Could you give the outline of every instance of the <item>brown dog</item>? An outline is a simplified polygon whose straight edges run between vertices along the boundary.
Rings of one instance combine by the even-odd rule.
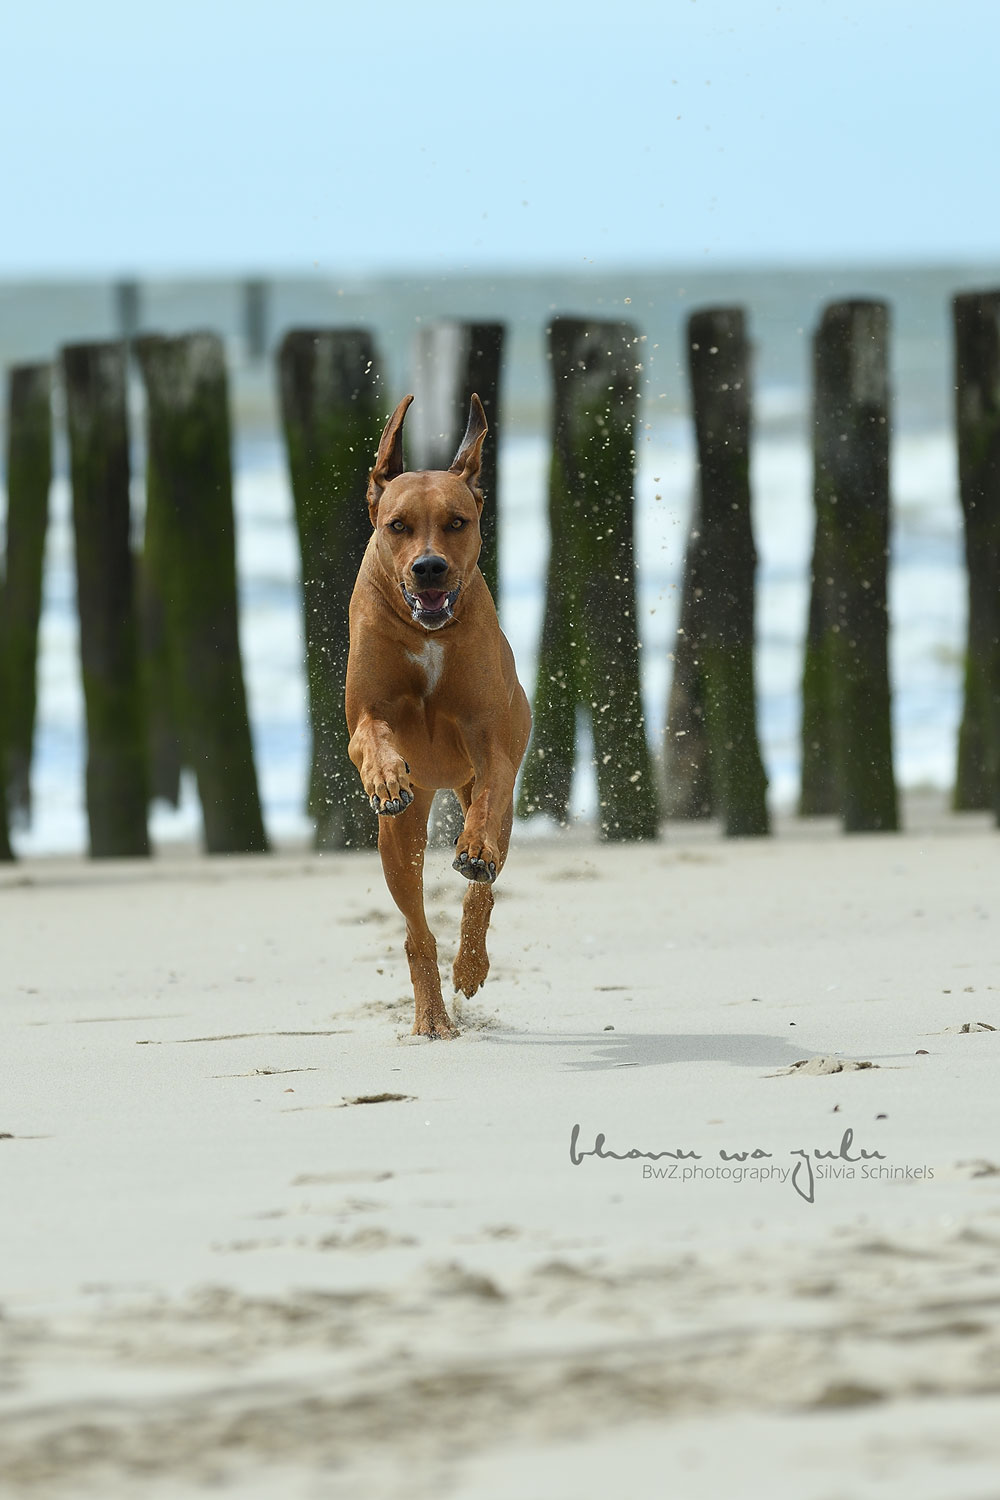
[[[480,399],[473,394],[466,433],[449,471],[403,472],[402,425],[413,396],[404,397],[385,426],[367,491],[373,531],[350,603],[350,646],[346,687],[349,751],[379,821],[379,850],[387,886],[406,923],[406,948],[415,998],[414,1033],[440,1038],[456,1035],[442,997],[435,940],[427,925],[423,902],[423,863],[429,810],[436,788],[453,788],[466,815],[453,864],[468,880],[453,978],[456,991],[472,996],[488,976],[486,935],[493,904],[492,884],[506,860],[513,817],[513,785],[530,734],[530,710],[488,588],[478,567],[482,497],[478,484],[486,422]]]

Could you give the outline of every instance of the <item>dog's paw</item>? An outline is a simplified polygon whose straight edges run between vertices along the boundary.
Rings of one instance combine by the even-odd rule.
[[[383,801],[376,793],[370,797],[370,804],[373,810],[380,816],[394,816],[405,810],[413,800],[413,793],[406,789],[402,789],[395,797],[387,798]]]
[[[412,1030],[411,1035],[427,1037],[434,1040],[450,1040],[460,1035],[459,1028],[454,1024],[443,1004],[423,1010],[418,1010]]]
[[[455,991],[463,993],[467,998],[471,998],[485,982],[490,967],[485,945],[467,947],[462,941],[453,966],[453,984]]]
[[[496,852],[487,841],[470,840],[464,833],[458,840],[456,857],[453,861],[453,868],[470,880],[479,882],[492,883],[496,879],[498,871],[498,861]]]
[[[395,816],[405,810],[413,801],[413,791],[409,779],[410,768],[407,762],[401,760],[390,766],[384,767],[365,784],[370,804],[374,812],[380,816]]]

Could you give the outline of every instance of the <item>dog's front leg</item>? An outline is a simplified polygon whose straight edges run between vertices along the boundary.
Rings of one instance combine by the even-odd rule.
[[[375,812],[382,816],[393,816],[403,811],[413,800],[413,787],[410,778],[410,767],[396,746],[392,729],[386,720],[371,713],[363,713],[349,741],[349,755],[359,772],[365,792]]]
[[[503,836],[504,824],[512,804],[516,769],[508,756],[485,746],[482,759],[473,761],[476,770],[471,789],[471,800],[466,813],[463,831],[457,842],[453,867],[470,880],[492,883],[500,872],[506,853],[506,840]]]
[[[426,921],[423,900],[423,866],[428,816],[433,797],[433,791],[416,788],[413,811],[408,819],[387,819],[379,824],[379,851],[386,883],[392,897],[406,921],[405,949],[409,965],[415,1003],[413,1033],[439,1039],[453,1038],[457,1033],[443,1001],[435,940]]]

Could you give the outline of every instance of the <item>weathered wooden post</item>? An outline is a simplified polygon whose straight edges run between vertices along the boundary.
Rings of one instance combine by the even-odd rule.
[[[6,788],[0,779],[0,861],[9,861],[14,857],[9,838],[9,833]],[[6,687],[5,674],[0,669],[0,766],[4,763],[7,740]],[[0,619],[0,665],[2,665],[5,646],[2,619]]]
[[[11,861],[13,854],[9,840],[7,801],[4,787],[0,783],[0,861]],[[2,672],[0,675],[0,761],[4,755],[6,742],[6,724],[5,685]],[[5,643],[1,624],[0,627],[0,659],[3,652]]]
[[[206,849],[211,853],[261,852],[267,849],[254,763],[239,642],[230,427],[226,372],[221,340],[213,333],[196,333],[180,337],[145,336],[136,344],[147,397],[147,526],[152,527],[166,620],[167,640],[185,764],[195,771],[202,808]]]
[[[69,440],[81,657],[87,728],[86,790],[91,856],[147,856],[145,724],[139,667],[130,542],[129,455],[126,398],[126,357],[124,343],[90,343],[65,346],[61,352]]]
[[[889,454],[888,307],[880,301],[856,300],[828,305],[814,338],[814,487],[816,523],[810,627],[804,675],[803,764],[810,778],[803,790],[803,811],[827,811],[830,781],[847,831],[894,831],[899,823],[893,771],[888,647],[887,572],[889,525]]]
[[[800,790],[797,813],[804,817],[835,815],[840,809],[831,721],[832,685],[826,601],[833,586],[832,559],[828,554],[828,527],[820,518],[822,502],[817,487],[821,470],[819,463],[814,460],[814,504],[816,518],[811,566],[811,587],[804,655],[802,687],[801,754]]]
[[[35,724],[37,644],[42,595],[42,574],[52,469],[51,365],[45,364],[16,366],[9,371],[7,410],[7,488],[6,565],[0,603],[0,662],[5,678],[7,728],[6,755],[0,783],[6,782],[8,807],[14,822],[29,822],[31,810],[30,775]]]
[[[681,619],[666,736],[667,785],[678,774],[681,804],[688,803],[688,816],[717,811],[722,815],[727,836],[757,836],[769,833],[765,774],[757,736],[754,649],[756,553],[752,533],[749,472],[750,404],[749,352],[743,309],[722,307],[695,311],[687,322],[688,359],[698,456],[698,487],[694,521],[687,548]]]
[[[141,289],[139,283],[132,279],[124,279],[115,283],[113,290],[115,313],[115,321],[119,338],[130,344],[138,335],[141,322]]]
[[[716,797],[712,781],[710,751],[705,714],[705,682],[698,668],[698,598],[686,559],[677,632],[670,658],[674,664],[668,695],[664,751],[664,809],[669,819],[692,820],[712,817],[716,807]],[[689,549],[701,538],[694,536],[689,543]]]
[[[246,356],[252,362],[261,362],[267,356],[269,330],[268,325],[268,283],[260,277],[248,279],[243,285],[243,327]]]
[[[369,848],[377,843],[377,825],[349,756],[344,691],[348,646],[348,607],[360,561],[372,532],[365,498],[368,475],[377,448],[381,425],[377,405],[379,378],[377,355],[370,333],[359,329],[296,329],[286,333],[277,356],[280,397],[301,554],[306,654],[312,741],[308,809],[315,822],[315,841],[318,848]]]
[[[518,807],[523,816],[541,810],[565,822],[574,759],[576,709],[581,703],[591,716],[596,760],[599,826],[602,839],[630,840],[656,837],[658,826],[658,800],[641,703],[634,554],[634,430],[638,407],[637,333],[630,324],[556,318],[548,332],[554,387],[553,443],[549,510],[552,541],[535,698],[535,726]]]
[[[162,800],[175,807],[179,806],[182,763],[182,742],[175,673],[172,666],[167,617],[166,591],[167,587],[163,508],[155,505],[147,506],[142,552],[137,559],[137,586],[142,668],[147,710],[148,793],[151,800]]]
[[[960,728],[954,805],[956,809],[993,808],[1000,823],[1000,291],[962,293],[953,299],[956,411],[960,495],[964,519],[969,598],[963,719]]]
[[[484,448],[480,486],[486,498],[481,519],[482,543],[479,566],[495,601],[498,597],[498,544],[499,530],[498,459],[501,427],[500,406],[500,374],[505,326],[500,322],[483,323],[442,320],[420,326],[415,340],[413,368],[414,405],[409,416],[408,442],[413,456],[413,468],[447,469],[456,455],[465,427],[472,393],[479,394],[489,427],[489,436]]]

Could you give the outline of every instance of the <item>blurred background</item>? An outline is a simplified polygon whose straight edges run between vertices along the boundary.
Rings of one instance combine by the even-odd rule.
[[[242,639],[257,760],[268,826],[276,837],[304,837],[308,750],[298,554],[278,419],[272,354],[284,330],[299,324],[367,325],[375,333],[385,373],[385,413],[408,387],[416,329],[435,317],[502,319],[508,326],[503,383],[501,615],[530,693],[545,581],[549,392],[544,329],[554,312],[630,319],[645,337],[636,498],[645,702],[654,743],[662,731],[694,462],[680,330],[692,306],[735,302],[747,307],[755,349],[754,517],[759,554],[758,657],[761,733],[774,805],[790,806],[797,790],[799,698],[811,544],[809,344],[823,302],[853,294],[888,298],[893,314],[893,533],[890,596],[897,776],[903,787],[951,785],[960,702],[965,590],[951,414],[950,294],[1000,281],[1000,205],[991,170],[1000,11],[987,0],[953,0],[947,8],[888,0],[621,0],[614,6],[577,3],[353,7],[303,0],[138,7],[113,0],[42,0],[5,15],[0,108],[0,365],[52,357],[62,342],[213,327],[226,337],[233,388]],[[59,451],[46,562],[33,825],[13,832],[22,853],[85,848],[84,750],[65,452]],[[190,787],[178,811],[158,808],[151,829],[158,839],[196,834],[200,816]],[[142,410],[136,385],[133,428],[136,514],[142,515]],[[581,764],[573,802],[579,816],[593,809],[592,773]]]

